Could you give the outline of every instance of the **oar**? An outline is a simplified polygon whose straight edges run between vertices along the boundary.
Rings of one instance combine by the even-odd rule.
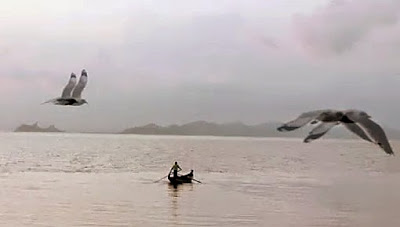
[[[156,183],[166,178],[167,177],[168,177],[168,175],[163,177],[160,179],[153,182]]]
[[[191,179],[199,183],[203,183],[195,179]]]

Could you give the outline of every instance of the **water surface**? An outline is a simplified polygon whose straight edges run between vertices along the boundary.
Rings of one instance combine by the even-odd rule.
[[[0,208],[0,226],[197,226],[387,226],[400,226],[400,162],[397,157],[388,156],[373,145],[360,140],[322,140],[307,144],[302,143],[301,139],[200,137],[116,135],[21,133],[1,133],[0,138],[0,197],[2,204]],[[187,185],[176,188],[170,187],[166,180],[154,183],[166,174],[176,159],[185,171],[195,169],[195,178],[204,183]],[[393,141],[394,150],[400,155],[400,143]]]

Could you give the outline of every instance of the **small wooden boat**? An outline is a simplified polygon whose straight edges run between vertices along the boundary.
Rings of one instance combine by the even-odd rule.
[[[171,176],[171,173],[168,177],[169,180],[171,184],[176,185],[186,183],[192,183],[193,176],[193,172],[190,173],[185,175],[183,175],[176,177]]]

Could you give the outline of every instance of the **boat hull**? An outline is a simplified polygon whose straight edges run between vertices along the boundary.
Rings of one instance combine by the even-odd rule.
[[[186,183],[192,183],[193,176],[188,174],[189,175],[186,175],[175,177],[168,176],[168,180],[170,181],[170,184],[176,185]]]

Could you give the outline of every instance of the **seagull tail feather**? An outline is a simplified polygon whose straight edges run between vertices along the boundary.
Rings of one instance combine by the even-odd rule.
[[[54,99],[50,99],[52,100],[49,100],[40,104],[41,105],[53,102],[54,101],[56,100]]]

